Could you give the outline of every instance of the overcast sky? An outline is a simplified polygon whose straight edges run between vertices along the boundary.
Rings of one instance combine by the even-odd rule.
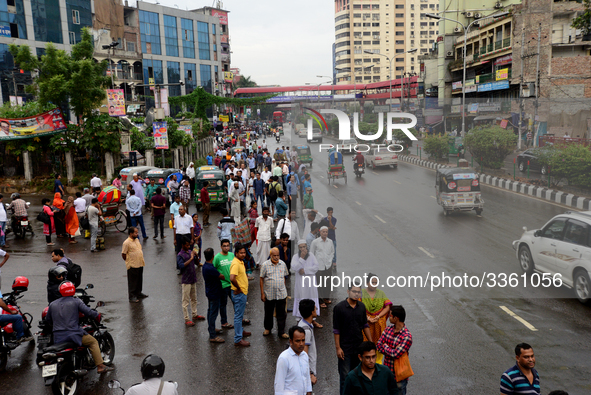
[[[249,76],[260,85],[302,85],[307,82],[317,84],[331,79],[315,77],[319,75],[332,76],[332,44],[334,40],[334,0],[299,0],[295,1],[275,0],[225,0],[222,7],[230,12],[228,17],[232,56],[231,67],[239,68],[242,75]],[[167,0],[159,0],[161,5],[173,7],[177,4],[180,9],[194,9],[213,5],[213,1]]]

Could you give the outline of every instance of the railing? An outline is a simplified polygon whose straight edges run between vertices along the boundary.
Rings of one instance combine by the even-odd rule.
[[[114,75],[116,79],[121,80],[143,80],[143,74],[141,73],[127,72],[120,71],[116,71],[115,75]]]

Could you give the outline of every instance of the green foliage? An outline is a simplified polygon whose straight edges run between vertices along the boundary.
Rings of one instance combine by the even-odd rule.
[[[148,136],[134,127],[132,128],[130,133],[131,143],[131,149],[139,151],[143,155],[145,155],[145,151],[150,149],[154,149],[154,138]]]
[[[258,86],[256,82],[252,80],[250,76],[246,77],[245,76],[241,76],[239,80],[235,85],[235,88],[239,88],[254,87]]]
[[[591,0],[583,0],[583,4],[585,5],[585,10],[583,13],[572,20],[571,27],[582,30],[584,34],[588,34],[591,30]]]
[[[426,137],[423,141],[423,149],[429,156],[433,157],[437,160],[447,158],[449,154],[450,147],[449,146],[449,137],[446,135],[433,135]]]
[[[588,176],[591,174],[591,151],[586,147],[581,144],[570,144],[560,149],[552,149],[546,150],[548,159],[549,170],[549,174],[560,180],[564,179],[567,180],[569,185],[581,187],[591,187],[591,177]],[[543,152],[543,149],[538,150]]]
[[[511,130],[507,130],[496,125],[488,126],[476,128],[467,133],[464,139],[464,144],[478,163],[486,168],[500,169],[503,164],[505,158],[514,150],[517,139],[517,137]]]
[[[85,120],[79,140],[81,145],[99,155],[103,158],[106,152],[120,152],[120,133],[121,125],[119,121],[116,117],[112,117],[106,114],[102,114],[97,116],[91,116]]]
[[[107,67],[107,61],[96,63],[93,58],[93,39],[89,29],[85,28],[82,32],[82,40],[73,46],[70,55],[63,50],[59,50],[51,43],[46,44],[46,53],[39,60],[27,45],[10,44],[9,49],[14,58],[16,65],[24,70],[37,72],[33,84],[27,91],[36,95],[41,105],[46,106],[50,103],[58,106],[68,101],[76,115],[82,118],[90,116],[93,109],[97,108],[106,96],[105,88],[109,86],[110,78],[104,75]]]
[[[139,124],[143,124],[145,121],[145,117],[129,117],[130,121],[133,123]]]
[[[393,140],[396,140],[403,143],[400,144],[407,146],[405,147],[411,147],[413,144],[413,140],[410,139],[403,131],[396,129],[392,132],[393,136]],[[413,134],[416,138],[419,134],[417,130],[413,128],[408,129]]]
[[[79,125],[69,124],[64,132],[52,135],[49,143],[51,150],[57,152],[62,153],[70,151],[74,151],[81,147],[80,145],[79,138],[81,135],[82,131]]]
[[[41,105],[38,101],[32,101],[28,102],[21,106],[12,106],[9,102],[5,102],[0,108],[0,118],[6,118],[10,119],[21,118],[25,118],[35,116],[41,113],[51,110],[55,108],[55,106],[50,104],[45,105]]]

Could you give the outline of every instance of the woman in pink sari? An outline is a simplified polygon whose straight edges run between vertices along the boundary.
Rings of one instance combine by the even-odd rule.
[[[256,200],[251,202],[251,207],[248,212],[249,218],[249,225],[250,229],[251,241],[254,243],[256,239],[258,229],[255,226],[256,219],[258,218],[257,204]]]
[[[50,224],[43,224],[43,232],[46,237],[46,242],[49,247],[54,245],[51,240],[51,234],[56,232],[54,220],[54,213],[50,205],[51,201],[47,198],[42,199],[43,210],[50,218]]]

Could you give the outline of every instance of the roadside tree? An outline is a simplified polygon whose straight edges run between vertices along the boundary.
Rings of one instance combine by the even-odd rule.
[[[486,168],[499,169],[502,167],[504,160],[515,148],[517,137],[512,131],[504,129],[496,125],[490,126],[478,127],[469,131],[464,138],[464,144],[476,161],[482,166]]]

